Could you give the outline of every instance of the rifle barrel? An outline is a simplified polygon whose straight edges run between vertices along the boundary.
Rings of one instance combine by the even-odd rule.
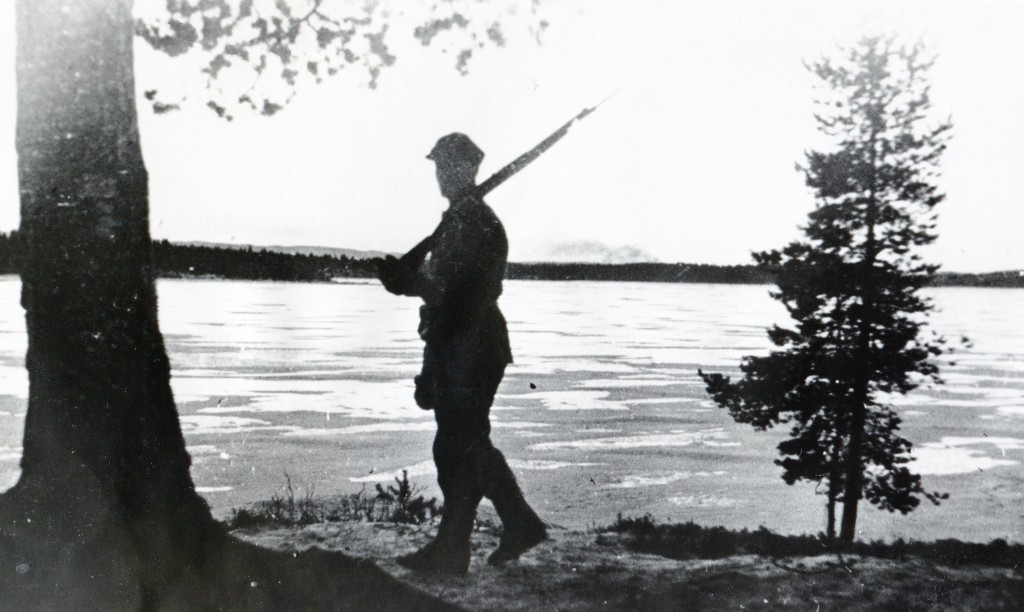
[[[476,187],[477,194],[482,197],[507,180],[540,156],[567,134],[572,125],[595,110],[597,106],[586,108],[529,151],[521,155]]]
[[[538,144],[527,152],[521,155],[484,181],[472,189],[471,193],[481,198],[497,187],[531,163],[567,134],[572,126],[602,105],[609,99],[619,92],[616,91],[594,106],[583,110]],[[433,245],[434,238],[433,234],[424,239],[400,259],[404,262],[420,261],[430,251]]]

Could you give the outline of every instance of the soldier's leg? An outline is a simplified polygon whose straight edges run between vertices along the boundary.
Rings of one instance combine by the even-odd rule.
[[[415,553],[398,558],[400,564],[414,570],[435,573],[462,574],[467,573],[470,557],[470,540],[477,508],[482,497],[477,476],[476,462],[473,458],[472,441],[475,434],[472,419],[465,419],[467,400],[457,389],[440,389],[435,412],[438,428],[433,447],[433,453],[438,475],[438,482],[444,498],[444,507],[440,524],[434,541]]]
[[[517,558],[524,552],[546,539],[546,526],[526,500],[504,456],[492,443],[489,438],[490,423],[486,423],[486,435],[479,436],[474,445],[474,462],[481,491],[493,504],[503,524],[503,533],[500,545],[489,558],[489,563],[498,564]],[[504,372],[504,364],[484,374],[476,398],[479,414],[487,415]]]
[[[447,542],[446,546],[460,555],[464,554],[468,565],[469,544],[478,505],[483,495],[477,477],[472,448],[473,429],[465,424],[462,411],[451,410],[438,413],[438,435],[435,439],[434,457],[438,472],[438,481],[444,496],[444,509],[436,540]],[[465,406],[464,399],[456,397],[453,404],[460,408]],[[458,394],[458,390],[449,389],[444,392]],[[453,422],[441,424],[450,418]]]
[[[500,564],[517,558],[523,553],[546,539],[547,533],[545,525],[526,500],[517,482],[502,453],[488,442],[486,452],[481,453],[481,466],[478,477],[483,485],[484,495],[491,500],[503,524],[503,531],[499,547],[490,555],[488,562],[492,564]]]

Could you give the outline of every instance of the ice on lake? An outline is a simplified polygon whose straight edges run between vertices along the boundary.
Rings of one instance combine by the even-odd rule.
[[[768,286],[509,281],[500,303],[507,317],[516,361],[508,370],[492,412],[494,442],[507,456],[531,501],[547,521],[574,528],[610,523],[618,513],[733,527],[765,527],[784,532],[813,533],[822,529],[825,510],[813,484],[785,485],[774,462],[784,431],[762,433],[734,423],[706,397],[696,368],[735,374],[741,356],[770,351],[764,328],[787,320],[781,306],[768,297]],[[407,474],[427,495],[437,495],[430,453],[434,419],[412,401],[412,378],[419,370],[422,346],[415,332],[418,320],[416,300],[388,295],[375,281],[316,284],[190,280],[159,280],[160,322],[172,364],[172,383],[193,463],[193,479],[217,515],[279,492],[288,477],[296,487],[321,495],[351,492]],[[955,341],[965,334],[972,341],[942,366],[947,385],[926,387],[890,400],[904,418],[903,434],[915,444],[913,469],[923,474],[926,488],[951,494],[939,508],[926,503],[906,517],[872,510],[861,512],[861,537],[1024,539],[1024,330],[1015,319],[1024,309],[1024,290],[932,289],[939,311],[933,315],[933,328]],[[26,342],[17,278],[0,277],[0,488],[16,482],[28,384],[24,366]]]

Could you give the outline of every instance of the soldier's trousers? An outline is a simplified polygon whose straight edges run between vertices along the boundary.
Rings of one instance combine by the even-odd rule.
[[[470,538],[477,508],[483,496],[491,500],[503,524],[506,533],[533,531],[544,525],[525,500],[513,474],[501,452],[492,445],[490,438],[489,410],[505,369],[503,364],[476,370],[474,379],[468,379],[462,376],[440,376],[435,406],[437,433],[432,448],[438,475],[438,482],[444,496],[444,509],[436,540],[437,544],[457,555],[468,555]]]

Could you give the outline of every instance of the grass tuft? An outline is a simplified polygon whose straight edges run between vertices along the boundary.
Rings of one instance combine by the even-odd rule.
[[[378,483],[374,494],[370,494],[364,489],[352,494],[323,498],[315,497],[311,488],[300,494],[296,493],[289,475],[285,474],[286,483],[283,493],[253,504],[246,508],[233,509],[231,518],[227,522],[228,529],[253,529],[271,527],[297,527],[317,523],[350,521],[359,522],[385,522],[407,524],[421,524],[438,516],[442,510],[436,498],[427,499],[408,480],[407,472],[403,470],[401,478],[395,478],[395,484],[385,488]]]

